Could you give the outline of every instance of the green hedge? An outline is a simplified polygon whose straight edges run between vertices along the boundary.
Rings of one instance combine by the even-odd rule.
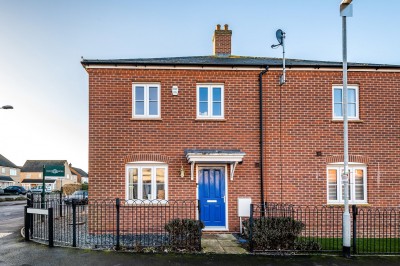
[[[180,250],[185,249],[183,250],[193,251],[197,250],[198,252],[201,247],[201,231],[204,227],[204,224],[200,221],[189,219],[173,219],[165,225],[165,229],[169,234],[169,239],[170,245],[173,250]]]
[[[254,219],[253,228],[253,234],[252,238],[254,249],[259,250],[290,250],[299,249],[299,245],[295,241],[305,226],[301,221],[297,221],[290,217],[263,217]],[[249,220],[245,220],[243,224],[245,228],[245,236],[249,239],[249,231],[250,225]]]

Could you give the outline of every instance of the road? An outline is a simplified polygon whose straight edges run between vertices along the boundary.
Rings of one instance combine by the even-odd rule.
[[[24,204],[15,205],[15,202],[2,202],[0,205],[0,233],[3,233],[3,237],[0,236],[0,266],[11,265],[94,265],[149,265],[153,266],[162,265],[167,265],[171,266],[176,265],[242,265],[247,266],[251,265],[302,266],[310,265],[314,266],[327,265],[331,266],[342,265],[346,266],[359,265],[367,266],[384,265],[400,265],[400,257],[383,256],[367,257],[356,257],[352,259],[346,259],[336,256],[325,256],[319,255],[309,256],[275,257],[248,255],[226,255],[204,254],[191,255],[179,254],[146,254],[123,252],[83,250],[70,248],[64,248],[58,247],[52,248],[32,242],[26,242],[20,235],[20,230],[23,225],[23,214]]]
[[[0,202],[0,238],[10,234],[16,234],[17,230],[22,228],[24,221],[23,217],[24,207],[26,205],[26,201],[18,201],[16,202],[13,201],[9,202]]]

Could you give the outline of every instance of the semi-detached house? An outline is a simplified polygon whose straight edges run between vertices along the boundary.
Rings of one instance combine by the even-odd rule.
[[[328,205],[343,205],[343,189],[340,178],[343,162],[342,63],[332,62],[287,59],[286,85],[279,86],[279,77],[282,72],[282,60],[278,58],[251,57],[231,55],[231,32],[226,24],[222,29],[218,24],[213,36],[213,55],[205,56],[166,58],[99,60],[85,59],[81,62],[89,76],[89,171],[91,175],[90,199],[119,198],[127,200],[141,199],[145,201],[153,199],[200,199],[201,219],[205,222],[207,230],[220,230],[239,231],[238,202],[239,198],[251,198],[252,202],[281,202],[297,204]],[[400,66],[377,64],[350,63],[348,69],[350,189],[350,203],[374,206],[399,206],[400,200],[400,122]]]

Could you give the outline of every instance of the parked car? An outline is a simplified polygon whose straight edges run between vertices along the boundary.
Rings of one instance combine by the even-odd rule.
[[[71,195],[64,199],[64,202],[67,204],[72,204],[73,201],[75,201],[77,205],[84,205],[88,204],[88,191],[84,190],[80,190],[76,191]]]
[[[21,186],[10,186],[4,189],[4,191],[5,194],[14,194],[18,195],[20,194],[25,195],[27,192],[25,188]]]
[[[2,188],[0,188],[0,195],[4,194],[4,189]]]
[[[33,193],[42,193],[42,186],[37,186],[35,187],[30,189],[28,192]],[[45,189],[45,193],[51,193],[52,191],[52,190],[50,186],[46,186]]]

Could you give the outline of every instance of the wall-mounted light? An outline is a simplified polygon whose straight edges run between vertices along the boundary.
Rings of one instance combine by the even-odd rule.
[[[173,86],[172,89],[172,95],[176,96],[177,95],[178,95],[179,90],[178,86]]]
[[[181,164],[180,172],[180,176],[183,178],[185,175],[184,169],[182,165]]]
[[[321,157],[322,155],[322,151],[316,151],[316,155],[317,157]]]

